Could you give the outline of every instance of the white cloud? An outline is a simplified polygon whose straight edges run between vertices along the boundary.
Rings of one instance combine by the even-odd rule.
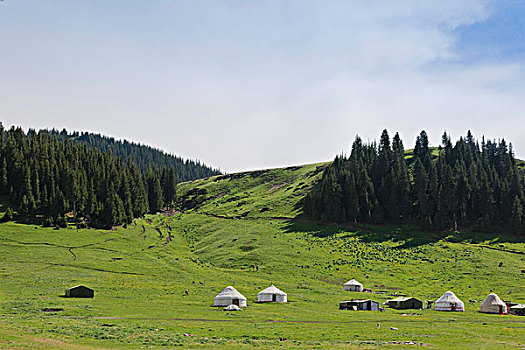
[[[87,129],[148,143],[187,157],[196,158],[230,171],[330,160],[337,153],[348,149],[357,132],[367,139],[375,139],[386,126],[391,132],[400,131],[407,147],[412,147],[416,135],[424,127],[437,144],[444,129],[459,137],[471,128],[478,136],[505,137],[513,141],[518,155],[525,155],[525,139],[517,126],[525,106],[522,63],[464,64],[457,47],[454,29],[487,20],[497,2],[471,0],[453,1],[296,1],[289,2],[224,2],[206,6],[189,2],[177,7],[170,2],[127,18],[115,18],[115,23],[95,35],[91,45],[76,47],[72,41],[53,43],[54,52],[46,51],[45,41],[37,47],[46,54],[44,64],[26,57],[20,60],[30,69],[16,64],[17,54],[8,55],[3,74],[6,84],[0,87],[0,115],[7,123]],[[95,30],[98,13],[91,13],[85,21]],[[58,57],[63,50],[68,51],[68,64]],[[127,27],[140,18],[140,31]],[[23,70],[34,73],[44,69],[46,74],[24,75]],[[33,44],[26,36],[24,41],[10,46]],[[82,55],[91,50],[87,60]]]

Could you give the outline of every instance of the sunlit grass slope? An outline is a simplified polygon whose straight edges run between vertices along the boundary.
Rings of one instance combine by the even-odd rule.
[[[352,348],[405,347],[396,342],[409,341],[435,348],[525,348],[525,317],[479,314],[479,304],[468,300],[482,301],[492,290],[506,300],[525,302],[525,282],[520,270],[525,269],[525,244],[515,237],[446,232],[425,233],[408,226],[355,226],[317,225],[301,217],[301,200],[321,174],[324,164],[226,175],[180,184],[178,194],[186,210],[171,216],[152,216],[116,231],[80,230],[73,228],[57,230],[13,223],[0,224],[0,348],[170,348],[176,346],[187,348]],[[466,303],[466,313],[452,313],[418,310],[375,312],[338,311],[338,302],[352,298],[371,298],[382,303],[396,293],[434,300],[451,289]],[[248,298],[248,308],[236,314],[211,307],[213,297],[228,285],[233,285]],[[288,293],[288,304],[256,304],[256,294],[272,283]],[[95,289],[95,299],[69,299],[60,297],[66,287],[83,284]],[[378,294],[343,292],[342,283],[354,277]],[[50,313],[43,309],[63,309]]]

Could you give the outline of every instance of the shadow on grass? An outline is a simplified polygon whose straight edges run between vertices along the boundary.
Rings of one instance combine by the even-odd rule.
[[[356,225],[332,223],[322,223],[310,222],[302,218],[298,218],[287,223],[285,227],[285,233],[298,232],[309,233],[316,237],[324,238],[347,232],[349,233],[340,238],[354,237],[365,243],[380,243],[389,241],[396,242],[404,242],[397,248],[409,248],[434,243],[444,238],[445,235],[434,232],[425,232],[420,230],[416,227],[405,225],[393,226],[395,225]]]
[[[288,222],[285,227],[285,232],[289,233],[296,232],[308,233],[316,237],[324,238],[347,232],[349,233],[340,238],[352,237],[356,238],[365,243],[401,242],[396,248],[400,249],[411,248],[435,243],[442,240],[454,243],[478,244],[483,242],[491,245],[501,243],[525,243],[525,237],[523,236],[508,234],[499,234],[492,232],[480,232],[468,231],[464,232],[454,231],[425,231],[414,225],[383,225],[361,224],[321,223],[306,219],[302,217],[296,217],[295,219]]]
[[[453,243],[465,243],[472,244],[487,243],[491,245],[507,243],[525,243],[525,235],[520,235],[503,232],[500,228],[494,228],[489,232],[483,232],[466,228],[462,231],[445,230],[437,231],[422,230],[419,226],[412,224],[383,225],[365,224],[335,223],[328,222],[324,223],[308,219],[301,214],[297,216],[286,225],[286,232],[299,232],[310,233],[314,236],[322,238],[331,236],[338,233],[345,232],[353,233],[343,237],[355,237],[366,243],[379,243],[388,241],[399,242],[403,242],[403,244],[396,247],[401,249],[415,247],[423,245],[430,244],[443,240]],[[304,206],[304,197],[294,205],[294,211],[301,213]]]

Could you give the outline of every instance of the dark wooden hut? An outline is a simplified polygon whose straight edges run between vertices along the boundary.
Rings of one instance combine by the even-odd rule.
[[[375,311],[379,311],[379,303],[372,300],[366,299],[360,300],[362,299],[352,299],[354,300],[344,301],[339,304],[339,309],[342,310],[352,310],[356,311],[358,310]]]
[[[80,285],[81,286],[76,286],[65,290],[65,297],[84,298],[93,298],[94,296],[94,290],[90,288]]]
[[[412,297],[398,297],[388,301],[388,305],[390,308],[399,309],[422,309],[423,307],[423,303],[422,301]]]
[[[517,304],[515,305],[510,307],[508,312],[514,315],[525,316],[525,304]]]

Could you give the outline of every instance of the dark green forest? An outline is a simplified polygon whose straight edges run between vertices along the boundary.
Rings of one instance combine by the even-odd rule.
[[[430,148],[427,133],[423,130],[417,138],[413,151],[406,152],[398,133],[391,140],[388,131],[384,130],[378,143],[364,143],[358,135],[353,143],[350,156],[339,155],[324,172],[322,177],[305,198],[304,211],[307,216],[325,222],[382,224],[387,223],[407,223],[421,225],[424,229],[435,230],[466,228],[480,231],[501,230],[521,234],[525,234],[524,201],[524,173],[514,156],[511,144],[507,145],[506,140],[494,141],[482,139],[480,144],[470,132],[453,144],[449,135],[443,133],[442,144],[437,148]]]
[[[113,155],[113,150],[102,146],[104,138],[98,136],[91,138],[92,142],[73,142],[70,137],[45,130],[37,132],[31,129],[26,133],[20,128],[12,127],[7,131],[0,122],[0,195],[6,197],[9,204],[4,220],[12,219],[14,210],[23,221],[42,220],[45,225],[54,225],[63,226],[66,222],[66,212],[74,221],[99,227],[107,227],[130,223],[136,217],[140,217],[149,212],[153,213],[163,209],[171,209],[176,201],[176,183],[182,179],[190,179],[212,170],[200,165],[192,171],[192,163],[184,163],[183,174],[176,173],[181,170],[167,161],[170,156],[161,157],[157,151],[147,147],[121,143],[118,152],[122,154],[130,153],[128,158]],[[148,160],[148,165],[143,171],[134,159],[142,162]],[[163,160],[155,164],[156,156]],[[187,166],[191,171],[185,171]]]
[[[84,144],[98,149],[104,152],[110,151],[113,156],[122,158],[125,161],[130,160],[138,166],[141,172],[145,173],[150,165],[153,170],[174,167],[176,182],[182,182],[221,174],[220,170],[212,168],[193,160],[184,160],[181,158],[164,152],[146,145],[139,144],[125,140],[116,140],[112,137],[109,137],[94,133],[73,131],[69,132],[65,129],[59,132],[55,129],[41,131],[57,137],[60,140],[69,140],[76,144]]]

